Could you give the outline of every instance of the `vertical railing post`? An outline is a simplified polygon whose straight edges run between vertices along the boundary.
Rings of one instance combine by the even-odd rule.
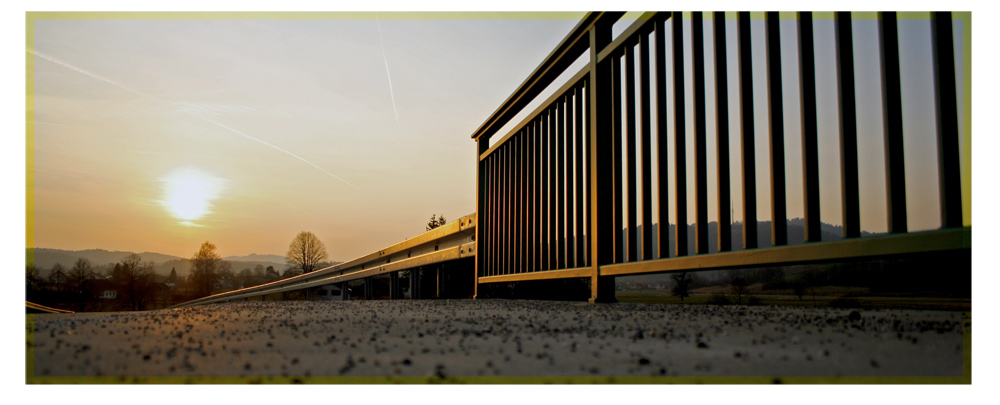
[[[818,151],[817,136],[818,138],[814,49],[813,38],[813,18],[811,12],[801,12],[797,21],[799,36],[800,102],[802,150],[803,202],[804,206],[804,242],[821,242]]]
[[[716,153],[718,201],[718,213],[717,244],[719,252],[731,251],[731,217],[730,210],[731,206],[730,187],[729,144],[728,76],[726,52],[726,21],[725,12],[715,12],[713,24],[714,34],[715,77],[716,91],[716,132]]]
[[[695,253],[700,254],[709,253],[708,223],[707,168],[705,84],[704,70],[703,14],[699,12],[692,12],[692,43],[694,107],[694,157],[695,221]]]
[[[590,83],[589,90],[590,126],[590,183],[589,193],[590,203],[587,208],[588,214],[591,218],[590,240],[591,244],[591,295],[589,302],[614,302],[614,277],[600,276],[600,265],[611,263],[614,254],[612,235],[618,231],[612,228],[613,183],[610,177],[613,161],[611,154],[612,129],[611,64],[617,60],[613,58],[599,64],[598,53],[611,42],[611,23],[598,19],[589,33],[590,49]]]
[[[957,90],[953,36],[952,12],[933,12],[931,28],[934,75],[935,108],[937,127],[937,138],[939,173],[939,190],[942,228],[960,227],[963,225],[963,215],[959,144],[959,129],[957,99]]]
[[[656,105],[657,171],[657,188],[658,198],[657,221],[658,225],[657,258],[669,258],[669,204],[668,155],[669,151],[667,139],[668,129],[667,117],[668,113],[667,103],[666,44],[666,22],[663,18],[656,20],[654,34],[656,45],[655,52],[655,70],[656,84],[655,97],[657,101]]]
[[[421,269],[422,268],[418,267],[410,270],[409,288],[410,290],[410,299],[413,300],[419,299],[419,277]]]
[[[398,272],[393,272],[389,274],[390,294],[390,299],[394,300],[400,298],[398,293],[399,289],[399,285]]]
[[[676,256],[686,256],[688,252],[688,243],[687,232],[688,228],[687,213],[686,137],[685,83],[684,79],[683,22],[682,12],[674,11],[672,17],[674,81],[674,148],[675,178],[674,182],[675,190],[675,252]]]
[[[840,117],[840,139],[843,233],[844,238],[860,237],[859,179],[858,173],[857,128],[852,27],[851,12],[836,12],[835,17],[835,52],[836,56],[839,109]]]
[[[485,161],[481,160],[481,156],[489,147],[488,143],[489,137],[484,136],[476,139],[477,197],[476,234],[475,232],[476,248],[473,295],[473,299],[478,297],[479,276],[484,273],[487,251],[485,244],[480,242],[484,240],[485,227],[487,188]]]
[[[757,248],[757,226],[756,185],[754,139],[754,115],[751,29],[749,12],[738,12],[738,48],[740,93],[741,147],[742,177],[743,243],[745,249]]]
[[[627,249],[625,255],[625,261],[636,261],[638,257],[637,230],[637,198],[639,194],[637,188],[637,173],[636,154],[637,148],[635,136],[636,110],[635,102],[636,98],[635,68],[634,45],[628,44],[625,48],[625,89],[623,98],[625,103],[625,156],[623,160],[626,166],[624,186],[624,193],[627,200],[622,202],[625,209],[626,220],[625,224],[626,234],[623,239],[627,244]]]
[[[785,175],[783,101],[781,71],[780,21],[778,12],[767,12],[765,17],[766,63],[768,94],[770,166],[771,202],[771,236],[772,246],[787,245],[787,223]]]
[[[888,232],[893,233],[907,233],[906,196],[901,89],[900,62],[896,12],[878,13],[880,58],[882,84],[884,145]]]
[[[641,172],[642,182],[641,187],[642,225],[642,260],[649,260],[653,258],[652,229],[653,225],[652,216],[652,163],[651,106],[650,51],[650,35],[645,33],[640,36],[640,68],[639,79],[641,83],[639,88],[641,122],[638,123],[641,142]]]

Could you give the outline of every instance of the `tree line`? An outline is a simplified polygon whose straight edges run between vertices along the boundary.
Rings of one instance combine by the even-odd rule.
[[[302,231],[294,238],[286,255],[286,267],[281,273],[272,266],[256,265],[253,269],[245,268],[236,273],[231,263],[222,259],[213,243],[206,241],[191,258],[192,266],[188,276],[178,276],[175,267],[166,275],[157,273],[154,261],[144,261],[140,255],[132,253],[115,263],[95,265],[85,258],[78,258],[69,270],[60,263],[53,265],[47,276],[40,275],[41,271],[30,263],[26,266],[26,300],[52,307],[79,311],[137,311],[162,308],[201,297],[272,282],[317,270],[328,257],[325,246],[313,233]]]

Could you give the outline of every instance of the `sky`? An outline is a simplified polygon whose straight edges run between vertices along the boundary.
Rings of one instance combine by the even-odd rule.
[[[35,19],[33,32],[34,94],[34,246],[75,250],[95,248],[192,256],[206,239],[217,245],[222,255],[283,254],[298,231],[312,231],[324,242],[332,260],[348,260],[421,233],[433,213],[454,220],[475,211],[474,142],[468,138],[572,28],[582,13],[553,14],[542,19],[427,19],[374,14],[320,16],[315,19]]]
[[[312,231],[326,244],[332,260],[348,260],[419,234],[431,214],[444,214],[450,221],[475,211],[474,143],[468,138],[571,29],[583,13],[559,13],[523,20],[524,15],[420,18],[390,13],[342,14],[240,18],[188,14],[176,19],[150,18],[35,18],[28,51],[33,75],[29,125],[33,165],[33,226],[29,246],[78,250],[95,248],[191,256],[206,239],[217,245],[222,255],[283,254],[298,231]],[[936,150],[929,105],[908,101],[927,99],[929,71],[914,68],[927,64],[928,21],[901,21],[908,197],[911,231],[939,227],[935,170]],[[881,141],[880,106],[874,20],[854,21],[859,104],[859,159],[861,163],[862,230],[886,231]],[[832,21],[819,20],[816,29],[822,221],[840,225],[840,207],[835,94],[832,85]],[[797,76],[784,74],[788,218],[802,217]],[[757,108],[758,218],[770,220],[766,108]],[[730,148],[735,217],[739,221],[738,120],[733,115]],[[797,46],[792,19],[782,21],[783,70],[794,71]],[[735,46],[729,47],[730,112],[738,112]],[[754,50],[763,50],[763,20],[753,21]],[[754,52],[754,77],[763,84],[764,53]],[[709,220],[716,220],[714,183],[709,188]],[[767,106],[765,87],[755,84],[756,105]],[[714,105],[714,86],[709,79],[707,105]],[[707,131],[714,134],[714,111],[709,110]],[[714,153],[709,153],[709,179],[714,178]],[[729,21],[730,44],[735,44],[735,21]],[[711,42],[711,21],[705,24],[706,44]],[[708,136],[708,151],[714,151],[714,137]],[[688,219],[694,219],[692,199]],[[690,66],[690,43],[685,58]]]

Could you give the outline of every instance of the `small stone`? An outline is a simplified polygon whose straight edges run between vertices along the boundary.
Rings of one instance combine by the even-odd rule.
[[[702,342],[698,342],[697,344],[697,348],[703,349],[707,349],[708,347],[708,345],[706,343]]]

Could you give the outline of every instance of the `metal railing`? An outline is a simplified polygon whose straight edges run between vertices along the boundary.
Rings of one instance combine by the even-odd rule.
[[[951,13],[932,13],[931,43],[934,68],[941,230],[908,233],[904,176],[897,14],[877,13],[883,105],[886,198],[889,235],[860,239],[857,122],[851,13],[835,13],[834,21],[839,124],[843,241],[821,242],[813,13],[796,13],[799,71],[782,73],[779,16],[776,12],[765,13],[765,53],[768,102],[770,173],[771,248],[759,248],[757,211],[752,54],[749,12],[737,12],[737,43],[727,41],[727,24],[714,23],[714,66],[705,67],[704,14],[690,13],[691,35],[686,37],[680,12],[645,13],[612,41],[612,27],[623,13],[594,13],[588,14],[533,73],[471,137],[477,141],[477,240],[483,242],[476,258],[476,284],[584,277],[591,279],[591,302],[613,300],[613,276],[684,270],[702,270],[838,260],[971,248],[971,227],[963,227],[957,96]],[[788,247],[785,164],[782,87],[782,74],[798,74],[801,95],[803,207],[805,244]],[[740,159],[730,159],[728,147],[716,147],[717,253],[709,253],[706,99],[706,77],[715,78],[716,145],[730,145],[729,118],[740,120]],[[491,147],[491,138],[581,56],[589,53],[589,63]],[[729,160],[736,160],[742,168],[742,249],[734,252],[731,236]],[[731,46],[738,48],[739,112],[729,112],[726,49]],[[688,170],[692,171],[694,195],[693,240],[688,241]],[[693,88],[685,89],[685,41],[691,42]],[[693,95],[693,122],[686,122],[686,96]],[[693,145],[693,162],[687,163],[687,141]],[[713,13],[714,21],[726,21],[726,13]],[[677,225],[666,226],[671,208]],[[674,207],[669,207],[671,187],[674,192]],[[672,67],[667,65],[667,53],[672,54]],[[693,125],[691,137],[685,125]]]
[[[244,299],[313,288],[331,284],[343,283],[451,261],[471,257],[476,254],[475,231],[476,215],[472,214],[391,246],[379,250],[353,260],[311,272],[265,284],[217,294],[186,302],[170,307],[175,308]]]

